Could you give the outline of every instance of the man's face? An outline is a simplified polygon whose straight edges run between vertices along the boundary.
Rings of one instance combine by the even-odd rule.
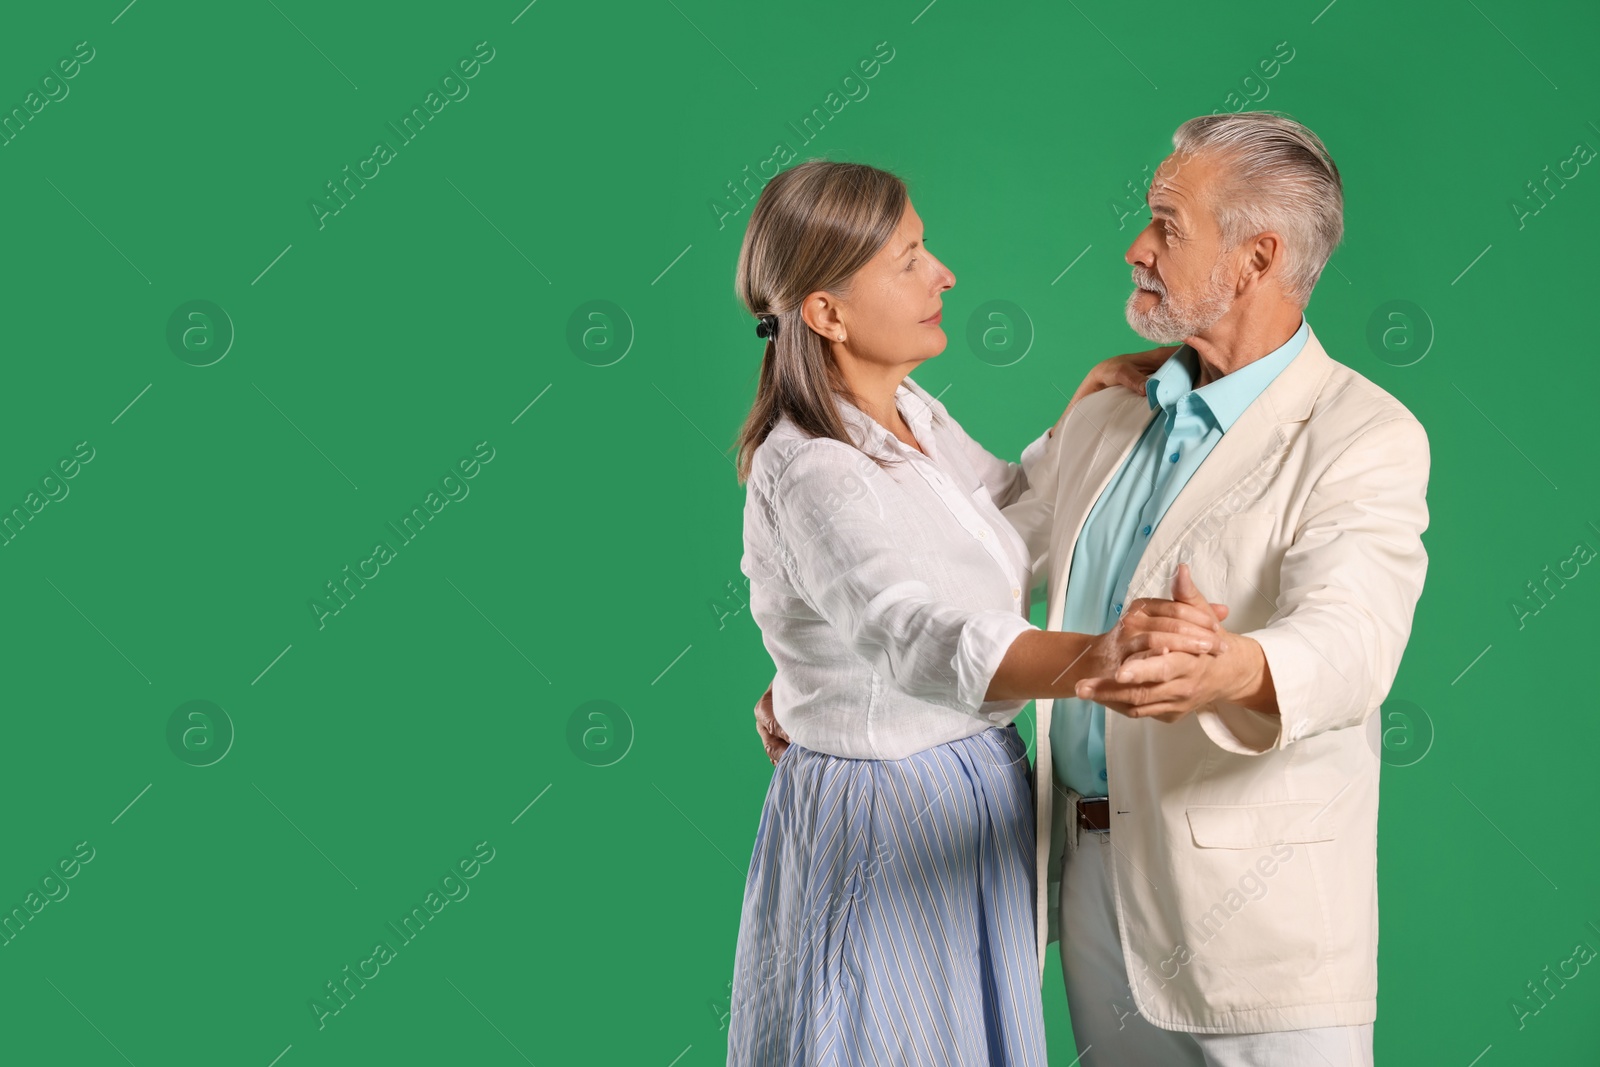
[[[1143,337],[1160,344],[1178,344],[1212,326],[1230,309],[1235,295],[1220,230],[1212,213],[1210,195],[1217,185],[1218,164],[1205,156],[1172,154],[1159,166],[1147,194],[1152,220],[1136,237],[1125,254],[1136,288],[1126,303],[1126,317],[1131,327]]]

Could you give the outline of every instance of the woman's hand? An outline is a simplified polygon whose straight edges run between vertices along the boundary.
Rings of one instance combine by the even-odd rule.
[[[773,709],[771,685],[767,689],[755,706],[756,729],[771,763],[775,766],[790,743],[790,739],[776,721]]]
[[[1111,357],[1095,365],[1084,378],[1067,406],[1068,410],[1082,397],[1112,386],[1121,386],[1141,395],[1145,395],[1145,381],[1177,350],[1178,345]]]

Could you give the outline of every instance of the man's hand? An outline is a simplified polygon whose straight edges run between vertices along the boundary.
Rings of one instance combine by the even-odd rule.
[[[755,706],[754,712],[757,730],[770,761],[775,766],[790,743],[790,739],[775,719],[772,700],[772,690],[770,684]]]
[[[1199,655],[1174,651],[1145,650],[1129,654],[1116,669],[1113,677],[1086,678],[1077,688],[1077,695],[1133,718],[1151,717],[1173,723],[1192,711],[1224,698],[1264,712],[1276,714],[1276,701],[1264,655],[1256,642],[1218,627],[1218,636],[1226,648],[1215,655]],[[1173,601],[1201,608],[1210,606],[1195,586],[1186,564],[1180,564],[1173,585]]]

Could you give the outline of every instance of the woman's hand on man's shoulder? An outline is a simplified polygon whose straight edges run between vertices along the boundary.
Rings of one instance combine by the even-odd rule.
[[[1110,387],[1121,387],[1141,395],[1145,395],[1145,384],[1149,376],[1163,364],[1181,346],[1165,346],[1139,352],[1113,356],[1096,364],[1085,377],[1067,405],[1067,410],[1083,397]]]

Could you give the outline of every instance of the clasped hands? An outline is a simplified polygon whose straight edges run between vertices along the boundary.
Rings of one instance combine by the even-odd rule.
[[[1227,631],[1221,624],[1228,614],[1227,605],[1208,602],[1195,585],[1186,562],[1177,568],[1170,600],[1143,598],[1132,601],[1114,628],[1098,636],[1085,655],[1092,657],[1088,674],[1077,683],[1075,694],[1126,716],[1175,722],[1190,712],[1223,699],[1254,704],[1261,689],[1264,660],[1255,641]]]

